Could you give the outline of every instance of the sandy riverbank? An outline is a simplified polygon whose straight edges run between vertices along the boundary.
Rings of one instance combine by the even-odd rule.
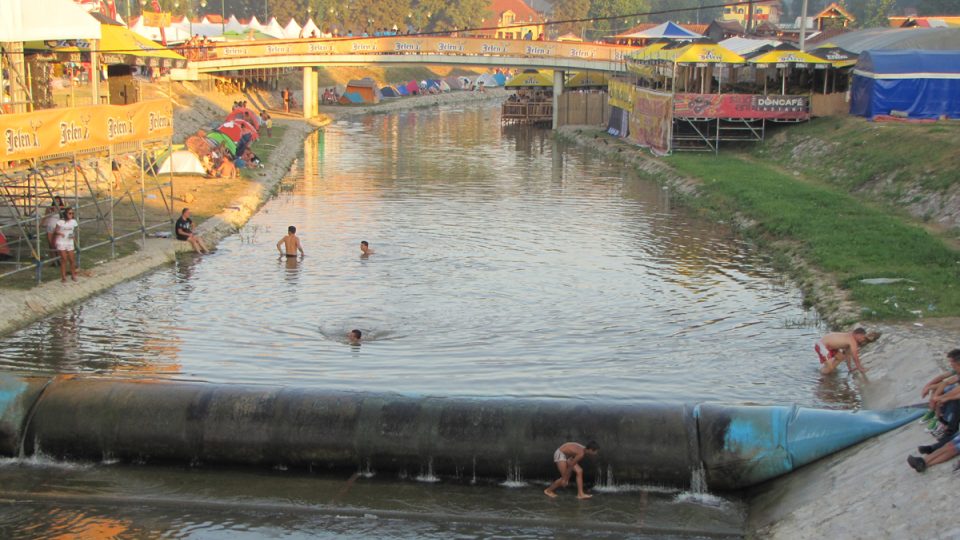
[[[953,463],[943,464],[920,475],[907,466],[905,459],[919,445],[933,442],[920,423],[911,424],[840,452],[752,490],[747,494],[750,502],[748,529],[752,538],[799,539],[845,538],[955,538],[960,536],[960,528],[949,519],[952,502],[950,492],[957,473],[952,472]],[[883,332],[881,340],[864,348],[864,364],[869,369],[868,380],[857,379],[855,383],[861,390],[865,409],[884,409],[919,403],[922,385],[946,368],[945,352],[960,346],[960,319],[925,319],[918,323],[868,325],[868,329]],[[559,133],[563,138],[594,149],[607,158],[627,163],[685,197],[697,197],[699,184],[698,180],[681,175],[645,150],[605,136],[596,128],[568,126]],[[837,284],[827,276],[813,272],[813,281],[800,284],[818,307],[840,310],[846,316],[856,312],[856,306],[849,302]],[[812,350],[809,357],[790,360],[809,363],[811,371],[818,368]],[[748,220],[733,225],[740,227],[750,227]],[[852,377],[843,370],[835,377]]]
[[[282,140],[272,152],[264,168],[257,171],[248,187],[217,214],[199,224],[197,231],[211,247],[246,223],[271,196],[294,162],[303,151],[303,138],[331,119],[376,113],[387,113],[446,104],[502,99],[505,93],[501,88],[484,93],[452,92],[447,94],[419,96],[385,101],[379,105],[357,107],[323,106],[320,117],[310,120],[275,119],[275,123],[288,126]],[[0,296],[0,336],[7,334],[118,284],[173,261],[179,252],[188,251],[185,243],[169,239],[149,238],[137,252],[86,269],[91,274],[75,283],[48,282],[26,290],[2,289]],[[208,128],[227,113],[232,102],[246,97],[215,92],[201,92],[198,87],[189,85],[169,86],[163,84],[153,89],[155,95],[170,96],[175,106],[175,142],[180,142],[200,128]],[[269,96],[253,96],[262,99],[262,104],[270,106]]]

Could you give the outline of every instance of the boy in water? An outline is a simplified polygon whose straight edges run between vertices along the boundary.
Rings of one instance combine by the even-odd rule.
[[[867,332],[862,328],[858,328],[850,333],[830,333],[822,337],[820,341],[813,346],[819,358],[821,365],[821,373],[828,374],[834,371],[841,361],[846,361],[849,370],[853,371],[850,365],[851,356],[856,365],[856,370],[864,374],[868,371],[861,365],[859,354],[859,347],[868,341]]]
[[[360,256],[366,257],[370,255],[375,253],[375,251],[369,247],[369,243],[365,240],[360,242],[360,248],[362,255]]]
[[[362,333],[359,329],[355,329],[350,331],[347,335],[348,340],[351,345],[360,345],[361,343]]]
[[[300,240],[296,235],[296,227],[292,225],[288,227],[288,234],[280,239],[276,245],[281,257],[296,257],[298,252],[300,256],[305,256]],[[280,248],[284,245],[284,249]]]
[[[591,440],[585,446],[575,442],[567,442],[560,446],[554,453],[554,461],[560,473],[561,477],[551,484],[544,492],[548,497],[553,498],[557,496],[555,492],[557,488],[567,486],[571,475],[575,472],[578,491],[577,499],[587,499],[593,496],[585,494],[583,488],[583,470],[579,463],[588,455],[592,456],[597,454],[599,450],[598,444]]]

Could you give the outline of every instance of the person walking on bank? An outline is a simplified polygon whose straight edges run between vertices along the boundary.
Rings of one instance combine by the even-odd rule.
[[[69,264],[69,270],[72,281],[77,281],[77,273],[75,253],[75,230],[78,226],[78,222],[75,218],[75,211],[71,208],[66,208],[62,219],[58,220],[55,227],[54,234],[56,244],[56,248],[60,256],[60,264],[61,278],[62,282],[66,282],[66,276]]]

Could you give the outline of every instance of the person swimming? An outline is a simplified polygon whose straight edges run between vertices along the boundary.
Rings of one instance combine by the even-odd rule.
[[[361,257],[367,257],[375,253],[373,249],[369,247],[369,243],[365,240],[360,242]]]
[[[352,329],[347,335],[348,342],[352,345],[361,345],[362,333],[359,329]]]

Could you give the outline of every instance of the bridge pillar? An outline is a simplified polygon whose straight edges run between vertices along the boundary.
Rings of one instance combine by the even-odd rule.
[[[561,70],[554,70],[553,92],[553,96],[552,100],[553,104],[552,111],[552,129],[557,130],[559,122],[559,97],[563,91],[565,75],[565,71]]]
[[[313,67],[303,67],[303,114],[304,118],[311,118],[318,113],[317,85],[318,79],[317,74]]]

